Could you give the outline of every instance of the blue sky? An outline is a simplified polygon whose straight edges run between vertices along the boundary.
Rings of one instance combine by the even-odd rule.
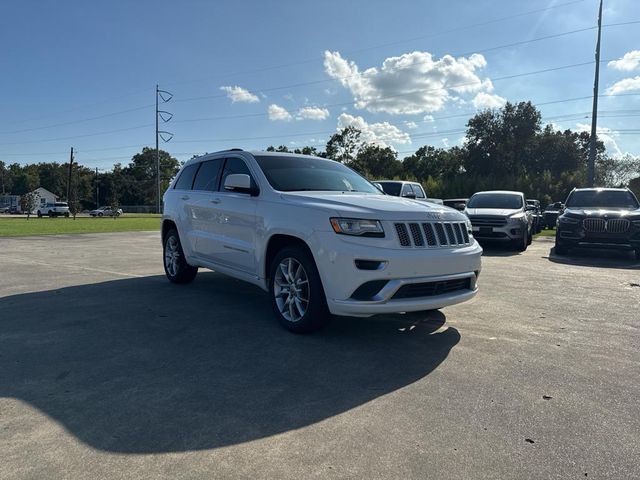
[[[0,23],[0,41],[4,48],[0,60],[0,161],[24,163],[67,160],[69,147],[75,147],[79,163],[108,170],[115,162],[127,163],[135,152],[154,143],[154,91],[156,82],[175,96],[163,108],[175,115],[163,128],[174,133],[172,141],[161,146],[183,161],[193,154],[229,148],[262,149],[269,145],[322,145],[336,129],[352,123],[364,130],[366,139],[394,147],[403,157],[426,143],[443,147],[460,143],[468,116],[479,108],[528,99],[539,105],[545,119],[561,128],[579,129],[590,123],[591,99],[563,101],[592,95],[593,69],[597,0],[525,0],[341,1],[260,1],[102,2],[16,0],[4,2]],[[611,153],[640,153],[640,24],[610,26],[603,29],[601,84],[601,96],[599,125]],[[605,0],[604,25],[640,20],[638,0]],[[515,76],[582,63],[586,64],[536,74]]]

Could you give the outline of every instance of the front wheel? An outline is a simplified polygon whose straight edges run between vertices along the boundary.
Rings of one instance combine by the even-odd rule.
[[[54,213],[53,211],[49,211],[48,214],[49,217],[52,218],[56,215]]]
[[[37,211],[37,216],[38,218],[42,218],[42,216],[43,216],[41,211]]]
[[[164,265],[165,274],[171,282],[181,284],[188,283],[194,280],[199,268],[191,266],[187,263],[180,241],[177,230],[170,230],[166,235],[163,243]]]
[[[522,238],[514,240],[514,249],[517,251],[522,252],[526,251],[527,248],[529,244],[528,236],[526,230],[525,231],[522,237]]]
[[[64,214],[65,218],[67,218],[71,215],[70,214],[69,212],[65,212]]]
[[[326,299],[319,274],[314,261],[310,254],[303,248],[298,246],[284,247],[276,256],[271,264],[269,281],[272,308],[281,325],[293,333],[307,333],[315,331],[325,326],[331,320],[326,303]]]

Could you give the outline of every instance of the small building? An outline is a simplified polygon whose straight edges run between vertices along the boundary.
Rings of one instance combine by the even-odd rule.
[[[4,194],[0,196],[0,209],[3,209],[13,207],[17,207],[18,211],[20,208],[20,195],[14,195]]]
[[[39,201],[40,207],[44,206],[47,204],[52,204],[58,201],[58,197],[53,193],[42,187],[36,188],[33,192],[39,195]]]

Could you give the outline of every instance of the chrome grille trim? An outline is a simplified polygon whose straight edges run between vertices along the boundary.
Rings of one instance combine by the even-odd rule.
[[[630,227],[630,221],[626,219],[612,219],[606,220],[602,218],[585,218],[582,223],[585,231],[591,233],[626,233]]]
[[[505,217],[495,216],[484,216],[470,215],[469,218],[473,226],[484,227],[501,227],[507,225],[507,220]]]
[[[454,247],[467,246],[471,244],[471,239],[467,230],[467,226],[465,222],[427,222],[423,223],[411,222],[400,222],[394,224],[400,246],[404,247],[427,248],[449,248]]]

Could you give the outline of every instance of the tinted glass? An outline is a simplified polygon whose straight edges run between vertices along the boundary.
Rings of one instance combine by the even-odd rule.
[[[409,184],[404,184],[402,190],[402,196],[407,196],[405,195],[414,194],[415,196],[412,186]]]
[[[216,159],[203,162],[202,163],[196,175],[193,185],[193,190],[216,191],[218,190],[218,186],[221,167],[222,167],[223,159]]]
[[[402,184],[398,182],[379,182],[379,183],[382,187],[383,191],[389,195],[398,196],[400,195],[400,192]]]
[[[59,202],[55,203],[55,206],[58,207],[67,207],[68,205],[67,203]]]
[[[504,193],[487,193],[485,194],[479,194],[473,195],[467,204],[467,208],[484,208],[507,209],[517,209],[522,208],[523,204],[522,198],[520,195]]]
[[[175,189],[190,190],[192,186],[193,182],[194,176],[199,166],[199,163],[194,163],[184,168],[179,177],[174,187]],[[105,206],[100,208],[106,208]]]
[[[331,160],[300,156],[258,156],[254,157],[273,188],[279,191],[344,191],[368,193],[382,195],[380,191],[367,180],[352,170],[338,162]]]
[[[414,185],[413,188],[417,198],[425,198],[426,196],[422,187],[418,185]]]
[[[571,194],[567,201],[566,206],[570,208],[596,207],[615,208],[629,208],[634,209],[638,208],[638,203],[634,196],[629,191],[595,190],[585,190],[583,191],[576,191]]]
[[[243,160],[239,158],[235,157],[227,158],[223,171],[221,184],[223,187],[227,176],[231,174],[246,174],[252,176],[248,168]],[[253,185],[253,179],[252,182]]]

